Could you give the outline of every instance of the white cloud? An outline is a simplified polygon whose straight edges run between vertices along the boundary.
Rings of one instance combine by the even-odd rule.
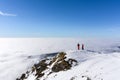
[[[0,10],[0,15],[3,16],[18,16],[14,14],[5,13],[1,11]]]

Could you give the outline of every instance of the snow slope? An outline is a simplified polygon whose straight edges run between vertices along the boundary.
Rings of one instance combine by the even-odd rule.
[[[67,53],[67,58],[72,58],[77,60],[78,61],[78,65],[73,67],[69,70],[65,71],[55,72],[49,75],[49,76],[45,76],[39,79],[42,80],[119,80],[120,68],[120,53],[116,53],[106,54],[102,53],[104,54],[99,54],[98,52],[94,53],[96,52],[91,52],[84,50],[86,51],[69,51],[65,52]],[[35,80],[35,76],[32,74],[28,77],[29,78],[24,80]],[[47,73],[45,74],[47,75]]]
[[[55,73],[49,76],[46,80],[87,80],[87,78],[89,78],[88,80],[90,79],[91,80],[119,80],[120,68],[120,53],[104,54],[95,53],[91,52],[83,51],[75,51],[71,52],[68,52],[68,55],[66,56],[76,59],[78,62],[79,60],[79,65],[72,68],[71,70],[59,72],[57,73]]]
[[[69,70],[65,71],[63,71],[49,75],[47,79],[45,80],[87,80],[87,78],[90,78],[92,80],[120,80],[119,78],[120,70],[120,57],[119,40],[117,41],[99,40],[92,40],[74,39],[59,39],[61,38],[55,39],[48,39],[30,38],[1,38],[0,41],[0,80],[14,80],[23,73],[30,69],[33,65],[41,59],[40,55],[43,54],[47,53],[63,51],[67,53],[67,57],[76,59],[79,63],[80,64],[76,66]],[[79,42],[84,43],[86,44],[85,51],[77,51],[76,48],[76,44]],[[31,75],[28,80],[34,80],[34,76]],[[100,44],[103,42],[104,42],[104,44]]]

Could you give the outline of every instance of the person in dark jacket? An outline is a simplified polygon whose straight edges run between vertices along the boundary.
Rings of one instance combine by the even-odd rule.
[[[82,44],[82,50],[84,50],[84,44]]]
[[[80,49],[80,44],[78,42],[77,47],[79,51]]]

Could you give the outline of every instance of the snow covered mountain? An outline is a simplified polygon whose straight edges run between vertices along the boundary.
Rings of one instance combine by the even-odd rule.
[[[0,55],[0,80],[16,80],[17,78],[19,79],[22,75],[22,74],[27,72],[28,71],[29,71],[29,74],[26,79],[22,79],[25,80],[36,80],[36,77],[35,72],[33,73],[30,72],[31,71],[33,66],[43,60],[48,59],[47,62],[47,64],[55,58],[55,56],[58,56],[58,53],[62,51],[63,51],[67,54],[63,57],[67,57],[66,58],[61,60],[65,61],[64,60],[67,62],[70,59],[77,61],[77,65],[72,65],[70,64],[71,67],[67,68],[66,67],[59,71],[53,71],[52,69],[57,62],[57,64],[61,62],[63,62],[57,58],[54,62],[49,65],[47,65],[47,68],[43,70],[44,75],[43,76],[38,78],[38,79],[43,80],[119,80],[120,68],[120,48],[119,41],[111,41],[108,43],[102,44],[100,43],[104,41],[99,42],[95,42],[100,44],[102,45],[95,44],[94,41],[92,43],[90,40],[86,41],[85,42],[81,40],[81,42],[87,44],[87,45],[83,51],[81,50],[76,50],[76,45],[74,44],[78,42],[78,40],[74,39],[60,39],[62,40],[56,39],[51,39],[47,40],[41,39],[0,39],[0,45],[1,43],[0,50],[1,48]],[[90,42],[91,44],[88,43]]]

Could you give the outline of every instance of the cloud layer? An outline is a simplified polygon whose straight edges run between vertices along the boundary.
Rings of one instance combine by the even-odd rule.
[[[1,11],[0,10],[0,15],[3,16],[18,16],[14,14],[5,13]]]

